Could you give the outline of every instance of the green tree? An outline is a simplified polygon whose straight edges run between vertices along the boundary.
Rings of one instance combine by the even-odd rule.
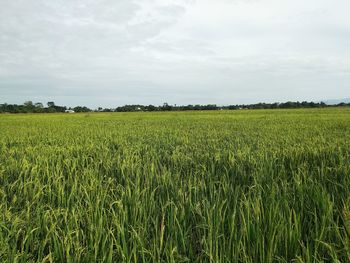
[[[50,107],[54,107],[55,105],[55,103],[53,102],[47,102],[47,106]]]

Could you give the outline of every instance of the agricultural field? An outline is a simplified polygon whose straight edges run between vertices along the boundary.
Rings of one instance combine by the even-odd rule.
[[[0,262],[350,262],[350,107],[300,110],[256,110],[192,112],[54,114],[0,115]]]

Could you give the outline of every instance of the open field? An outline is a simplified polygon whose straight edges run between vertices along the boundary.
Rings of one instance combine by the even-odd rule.
[[[121,113],[0,115],[0,262],[234,262],[350,262],[350,108],[307,110],[277,110],[147,113]]]

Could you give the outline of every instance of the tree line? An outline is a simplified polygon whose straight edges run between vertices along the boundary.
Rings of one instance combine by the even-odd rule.
[[[73,108],[64,106],[59,106],[57,105],[53,102],[48,102],[45,107],[44,104],[40,102],[34,103],[31,101],[27,101],[20,105],[16,104],[11,104],[3,103],[5,104],[0,104],[0,113],[49,113],[64,112],[67,110],[71,110],[77,112],[88,112],[92,111],[92,110],[84,106],[78,106]]]
[[[350,103],[340,103],[336,105],[328,105],[323,102],[306,102],[308,101],[298,102],[270,103],[244,104],[236,105],[219,106],[215,104],[199,105],[201,104],[191,105],[169,105],[167,102],[160,106],[150,105],[126,105],[113,108],[104,108],[100,107],[97,109],[91,109],[85,106],[68,107],[66,106],[59,106],[52,102],[48,102],[44,107],[44,104],[40,102],[34,103],[31,101],[27,101],[20,105],[16,104],[0,104],[0,113],[54,113],[65,112],[68,110],[76,112],[118,112],[157,111],[185,111],[208,110],[229,110],[252,109],[281,109],[304,108],[316,108],[333,107],[350,106]]]

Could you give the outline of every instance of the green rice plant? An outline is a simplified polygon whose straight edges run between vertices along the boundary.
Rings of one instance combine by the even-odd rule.
[[[328,108],[328,109],[231,111],[161,112],[66,114],[36,114],[0,115],[0,262],[255,262],[350,262],[350,215],[349,211],[350,167],[350,108]]]

